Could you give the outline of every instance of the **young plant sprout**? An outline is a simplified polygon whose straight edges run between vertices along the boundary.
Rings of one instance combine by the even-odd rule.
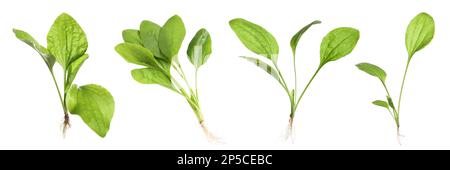
[[[144,84],[157,84],[167,88],[184,97],[194,112],[197,118],[199,123],[208,139],[213,142],[217,142],[217,138],[211,133],[208,130],[204,123],[204,118],[200,107],[197,78],[199,68],[207,61],[211,53],[211,39],[207,29],[200,29],[195,35],[189,44],[187,54],[189,60],[195,68],[194,86],[189,82],[184,72],[178,59],[178,53],[185,36],[185,27],[183,21],[179,16],[175,15],[169,19],[162,27],[150,21],[145,20],[141,22],[139,30],[129,29],[124,30],[122,35],[124,42],[116,46],[115,49],[127,62],[139,65],[145,68],[135,69],[131,71],[132,77],[138,82]],[[174,76],[181,78],[184,83],[183,86]],[[173,75],[172,68],[177,75]]]
[[[372,102],[374,105],[382,107],[388,110],[395,122],[397,130],[397,139],[400,145],[400,121],[399,117],[400,113],[400,108],[403,90],[405,82],[408,69],[412,58],[416,52],[422,49],[431,42],[434,35],[435,30],[435,26],[434,21],[432,17],[426,13],[420,13],[410,22],[406,31],[405,43],[408,54],[405,71],[404,70],[403,78],[400,89],[400,93],[398,99],[397,108],[394,104],[393,99],[386,85],[386,74],[384,70],[377,66],[373,64],[367,63],[361,63],[356,65],[359,69],[373,76],[378,78],[382,84],[386,92],[386,100],[377,100]]]
[[[241,18],[230,20],[229,24],[240,40],[249,50],[263,57],[262,59],[244,56],[241,57],[251,62],[265,71],[278,81],[283,88],[289,98],[290,104],[290,111],[288,129],[286,136],[286,139],[293,139],[292,135],[293,131],[293,124],[295,113],[303,96],[313,80],[321,69],[328,63],[339,59],[349,54],[356,45],[359,38],[359,31],[353,28],[345,27],[337,28],[329,32],[323,39],[320,48],[320,63],[316,70],[301,92],[297,87],[298,82],[297,79],[296,56],[296,48],[299,41],[303,34],[313,25],[321,23],[320,21],[314,21],[299,30],[292,38],[290,42],[293,55],[293,64],[295,84],[293,88],[289,88],[277,63],[279,51],[278,45],[276,39],[266,30],[262,27]],[[273,64],[269,64],[262,60],[265,58]]]
[[[80,116],[85,123],[95,132],[101,137],[105,137],[109,129],[111,120],[114,113],[114,100],[112,95],[104,88],[98,85],[92,84],[82,86],[78,86],[73,83],[78,72],[82,65],[88,57],[86,53],[88,45],[87,39],[85,33],[75,20],[70,15],[63,13],[56,19],[47,36],[47,49],[39,44],[32,36],[25,32],[17,29],[13,30],[17,38],[30,46],[38,52],[46,64],[50,72],[58,94],[64,114],[63,131],[64,136],[66,131],[70,126],[69,113]],[[53,67],[56,61],[61,65],[63,72],[63,91],[61,91],[55,76]]]

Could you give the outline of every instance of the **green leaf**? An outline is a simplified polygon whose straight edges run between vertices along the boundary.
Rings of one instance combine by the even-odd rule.
[[[353,50],[357,43],[359,39],[359,31],[353,28],[343,27],[339,28],[337,28],[331,31],[323,38],[320,49],[321,62],[321,66],[322,66],[331,61],[334,61],[339,59],[347,55]]]
[[[384,70],[377,66],[369,63],[361,63],[356,65],[359,69],[369,74],[370,75],[377,77],[384,83],[386,79],[386,74]]]
[[[110,127],[111,120],[114,114],[115,104],[113,97],[106,89],[98,85],[92,84],[88,85],[77,87],[77,85],[73,85],[70,90],[68,94],[68,108],[71,114],[79,115],[86,124],[95,132],[101,137],[105,137]]]
[[[176,58],[185,36],[186,32],[184,24],[181,18],[177,15],[176,15],[168,19],[168,20],[163,26],[160,31],[158,42],[158,43],[161,53],[168,59],[166,60],[171,62],[174,57]]]
[[[56,19],[47,36],[47,41],[48,49],[53,56],[55,57],[57,62],[62,65],[63,69],[66,69],[70,63],[80,57],[86,52],[88,45],[87,39],[85,33],[75,20],[69,15],[65,13],[63,13]]]
[[[406,36],[405,40],[407,51],[408,51],[409,59],[411,59],[414,54],[418,51],[422,49],[427,45],[430,43],[433,38],[435,30],[435,24],[433,19],[429,14],[425,13],[421,13],[414,17],[413,19],[409,24],[406,32]]]
[[[51,55],[47,49],[39,44],[32,36],[25,32],[21,30],[15,29],[13,29],[13,33],[14,32],[16,37],[20,40],[27,44],[37,51],[40,55],[50,70],[52,70],[55,62],[55,58]]]
[[[83,56],[72,62],[69,66],[67,70],[67,83],[65,83],[66,87],[65,86],[65,91],[69,90],[69,89],[73,82],[80,68],[84,62],[89,56],[88,54],[84,54]]]
[[[279,75],[278,74],[274,68],[266,63],[256,58],[251,57],[241,56],[243,58],[251,62],[257,66],[265,71],[273,77],[278,81],[280,81]]]
[[[127,62],[139,65],[157,67],[157,65],[152,53],[147,49],[139,45],[128,43],[121,43],[115,47],[116,52],[120,54]]]
[[[148,68],[137,69],[133,69],[131,73],[133,78],[140,83],[145,84],[158,84],[164,87],[168,88],[172,90],[175,90],[172,84],[170,77],[165,74],[165,72],[157,68],[151,67]]]
[[[377,101],[374,101],[371,103],[377,106],[383,107],[384,108],[389,109],[389,106],[387,102],[385,101],[379,100],[375,100]]]
[[[71,113],[75,110],[77,106],[78,90],[78,86],[76,84],[72,84],[74,85],[70,86],[69,91],[67,93],[66,99],[67,103],[66,106],[69,112]]]
[[[291,39],[290,44],[292,51],[295,57],[296,51],[296,49],[299,41],[302,36],[312,25],[319,24],[322,22],[317,20],[316,20],[305,26],[294,35]]]
[[[395,110],[394,111],[395,113],[396,109],[394,103],[393,104],[392,98],[391,98],[388,96],[386,96],[388,105],[392,108],[391,109]]]
[[[187,52],[188,57],[190,61],[197,69],[207,61],[212,51],[211,48],[211,39],[210,35],[206,29],[200,29],[195,35],[189,44]]]
[[[279,48],[276,39],[266,30],[260,26],[240,18],[230,20],[229,24],[237,36],[240,40],[248,49],[257,54],[265,57],[272,60],[276,64],[279,52]]]
[[[124,42],[129,43],[135,44],[139,45],[143,43],[142,42],[140,38],[140,37],[139,33],[140,34],[139,30],[129,29],[127,29],[122,32],[122,35]]]
[[[160,49],[158,43],[159,36],[161,28],[159,25],[154,23],[150,21],[142,21],[140,25],[140,37],[142,41],[143,46],[148,49],[153,53],[155,57],[162,58],[164,58],[165,57],[161,54]]]

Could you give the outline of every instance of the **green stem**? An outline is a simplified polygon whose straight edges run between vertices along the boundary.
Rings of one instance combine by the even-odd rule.
[[[197,79],[198,75],[198,68],[196,68],[195,71],[195,93],[196,97],[200,96],[198,94],[198,77]]]
[[[279,81],[282,86],[286,92],[289,97],[291,97],[291,95],[289,91],[288,87],[284,78],[281,72],[281,71],[278,66],[274,61],[273,63],[278,74],[281,80],[282,81]]]
[[[405,84],[406,77],[410,62],[410,59],[408,59],[404,73],[402,82],[400,90],[400,93],[398,102],[398,106],[397,111],[399,115],[400,112],[400,108],[402,96],[404,84]]]
[[[56,87],[58,93],[59,99],[61,103],[62,107],[64,111],[65,114],[67,111],[65,106],[64,101],[62,97],[61,92],[60,90],[57,82],[53,72],[54,71],[50,70],[51,75],[54,83]]]
[[[187,80],[186,76],[180,64],[178,63],[177,62],[178,69],[179,67],[180,72],[178,72],[190,90],[191,89],[192,89],[188,81]]]
[[[203,115],[201,112],[200,106],[198,100],[197,80],[197,75],[198,69],[196,69],[195,74],[195,94],[191,87],[188,81],[187,80],[183,70],[182,71],[181,65],[177,64],[177,65],[172,64],[172,65],[180,76],[184,81],[188,87],[190,91],[190,94],[187,94],[184,88],[182,88],[180,84],[174,79],[173,80],[173,81],[178,88],[178,91],[179,89],[181,95],[184,96],[184,97],[193,110],[200,124],[204,121]]]
[[[171,76],[171,81],[173,82],[172,86],[173,85],[175,86],[175,90],[174,91],[179,94],[184,96],[181,91],[183,90],[184,91],[183,87],[182,87],[178,81],[172,77]]]
[[[196,104],[196,107],[192,107],[193,110],[197,118],[199,123],[201,124],[204,120],[204,118],[199,105],[198,102],[194,104]]]
[[[195,97],[194,95],[194,98],[192,98],[186,93],[185,92],[183,88],[182,93],[186,100],[187,101],[194,112],[200,124],[204,121],[203,114],[201,112],[200,106],[198,101]]]
[[[389,109],[388,107],[388,110],[389,112],[393,118],[396,124],[397,128],[399,127],[399,119],[398,112],[395,108],[394,106],[392,109],[392,113]],[[385,83],[380,79],[385,90],[388,97],[389,98],[392,100],[392,98],[387,87]]]
[[[307,84],[299,97],[296,102],[294,107],[294,111],[291,113],[290,118],[293,119],[295,115],[295,112],[298,107],[300,102],[306,91],[310,85],[313,80],[316,76],[322,67],[323,65],[321,64],[317,69]]]
[[[294,75],[295,83],[294,88],[293,99],[297,98],[296,97],[298,83],[297,79],[297,75],[296,60],[295,53],[292,55],[294,56],[293,59]]]

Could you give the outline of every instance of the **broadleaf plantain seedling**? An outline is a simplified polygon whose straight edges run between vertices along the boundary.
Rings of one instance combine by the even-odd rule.
[[[185,74],[178,59],[179,50],[185,37],[186,30],[182,20],[178,15],[173,15],[162,27],[157,24],[150,21],[145,20],[141,22],[139,30],[131,29],[127,29],[122,32],[124,42],[117,45],[115,49],[127,62],[142,66],[145,68],[135,69],[131,71],[132,77],[138,82],[144,84],[157,84],[167,88],[184,97],[194,112],[200,125],[209,141],[214,142],[218,142],[218,138],[211,133],[205,125],[204,120],[199,101],[198,85],[197,80],[199,68],[207,61],[211,53],[211,37],[206,29],[200,29],[195,35],[189,44],[187,54],[189,60],[195,68],[194,86],[192,86]],[[183,86],[177,79],[177,78],[184,82]],[[173,69],[177,75],[173,75],[171,71]]]
[[[241,57],[251,62],[265,71],[278,81],[285,91],[290,100],[290,111],[288,128],[286,136],[286,140],[290,138],[293,140],[293,124],[295,113],[303,96],[313,80],[321,69],[328,63],[339,59],[349,54],[355,47],[359,38],[359,31],[353,28],[345,27],[337,28],[329,32],[322,40],[320,48],[320,63],[316,70],[302,91],[299,91],[297,87],[298,82],[297,79],[296,50],[298,43],[303,34],[312,26],[321,23],[320,21],[314,21],[299,30],[291,39],[290,44],[293,55],[293,64],[295,84],[293,88],[289,88],[277,63],[279,51],[279,48],[276,39],[266,30],[261,26],[240,18],[237,18],[230,21],[229,23],[232,29],[243,44],[251,51],[269,60],[273,64],[269,64],[261,59],[250,57]]]
[[[112,95],[104,88],[95,84],[84,85],[79,87],[73,83],[79,70],[88,57],[86,53],[88,45],[87,39],[85,33],[79,25],[70,15],[63,13],[56,19],[47,36],[47,49],[41,45],[29,34],[23,31],[16,29],[12,29],[17,38],[30,46],[38,52],[48,67],[58,94],[64,114],[63,131],[65,137],[66,131],[70,126],[69,113],[79,115],[86,124],[99,136],[105,137],[109,130],[111,121],[114,113],[114,100]],[[55,76],[53,67],[56,62],[62,66],[63,72],[63,91],[61,91]]]
[[[375,104],[374,105],[382,107],[388,110],[388,111],[393,118],[395,122],[397,131],[397,139],[400,145],[401,144],[400,123],[400,108],[403,90],[405,83],[407,72],[412,58],[416,52],[422,49],[430,43],[433,38],[435,30],[435,24],[433,18],[429,14],[425,13],[420,13],[412,19],[408,26],[406,31],[405,42],[406,47],[408,54],[408,56],[406,64],[400,89],[400,92],[398,100],[397,107],[395,107],[392,97],[386,85],[386,74],[384,70],[377,66],[373,64],[367,63],[361,63],[356,65],[359,69],[373,76],[378,78],[382,84],[386,92],[386,100],[377,100],[371,103]]]

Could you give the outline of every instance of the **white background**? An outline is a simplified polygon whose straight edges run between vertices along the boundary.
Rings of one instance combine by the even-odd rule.
[[[0,48],[1,52],[0,69],[0,149],[450,149],[450,115],[448,105],[450,93],[449,60],[447,52],[450,42],[450,22],[449,3],[443,0],[381,0],[371,1],[349,0],[280,1],[270,0],[157,0],[112,0],[108,1],[76,0],[1,0],[0,5]],[[114,46],[122,41],[121,30],[128,28],[138,28],[141,20],[150,20],[162,25],[173,14],[180,14],[186,26],[187,34],[180,52],[180,60],[189,78],[193,81],[193,68],[186,58],[187,44],[198,29],[206,27],[212,36],[213,52],[208,62],[199,71],[200,98],[207,125],[214,133],[222,138],[223,144],[211,144],[207,142],[191,109],[182,97],[160,86],[139,84],[131,78],[130,70],[139,67],[125,62],[114,50]],[[44,63],[35,51],[14,37],[12,27],[27,31],[45,46],[46,35],[55,18],[62,12],[67,12],[77,20],[88,36],[90,57],[82,67],[75,82],[80,85],[94,83],[104,86],[113,94],[116,104],[116,110],[108,135],[103,140],[87,127],[78,116],[71,116],[72,127],[63,139],[60,127],[63,115],[51,77]],[[288,122],[289,108],[288,98],[277,82],[264,72],[238,57],[242,55],[255,56],[241,44],[228,25],[228,21],[238,16],[263,26],[275,36],[280,46],[279,64],[291,87],[293,83],[292,56],[288,41],[300,28],[318,18],[324,23],[312,27],[300,41],[298,51],[298,67],[300,87],[303,87],[319,63],[319,48],[322,37],[333,28],[344,26],[360,29],[361,37],[354,51],[349,55],[336,62],[329,63],[319,74],[304,97],[295,118],[296,138],[294,143],[284,141],[282,137]],[[402,147],[397,142],[394,122],[385,110],[372,105],[371,101],[384,98],[384,91],[378,80],[358,70],[354,65],[361,62],[371,62],[385,69],[387,73],[387,83],[396,100],[407,57],[404,41],[405,30],[410,20],[420,12],[426,12],[434,17],[436,24],[436,34],[431,44],[414,56],[409,71],[403,97],[401,119]],[[60,73],[61,69],[57,65],[56,72]]]

